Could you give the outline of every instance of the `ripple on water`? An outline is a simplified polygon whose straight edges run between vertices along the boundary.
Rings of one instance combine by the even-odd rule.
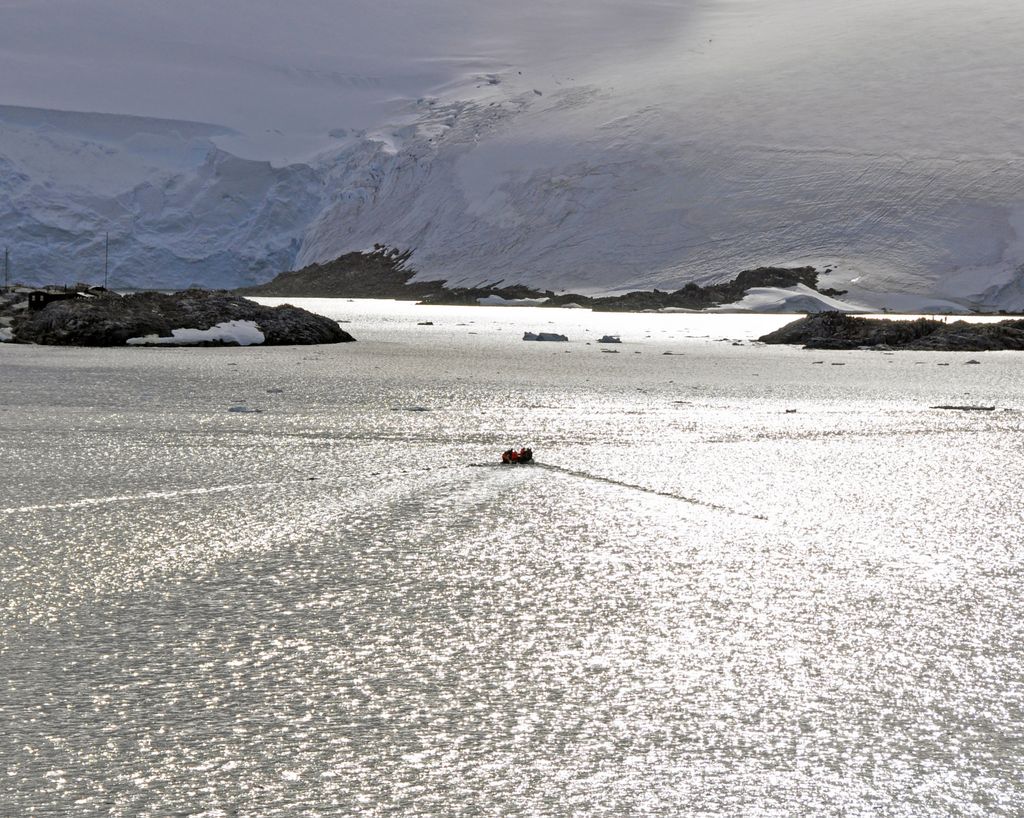
[[[3,395],[0,579],[3,681],[0,803],[9,814],[410,815],[948,814],[1013,815],[1021,813],[1022,639],[1019,422],[1012,411],[975,419],[927,411],[936,396],[971,390],[1016,405],[1024,394],[1016,368],[986,357],[985,366],[941,369],[844,352],[845,367],[814,367],[795,352],[676,340],[678,356],[647,356],[609,376],[609,355],[575,359],[570,371],[539,351],[497,342],[482,328],[461,363],[456,339],[439,351],[420,348],[400,332],[390,347],[369,340],[308,357],[293,350],[193,350],[190,359],[161,350],[145,357],[86,351],[14,350],[15,361],[41,361],[37,369],[0,363],[25,386]],[[531,444],[550,468],[473,467],[511,444]],[[230,415],[225,407],[258,397],[267,402],[259,416]],[[509,383],[507,376],[541,366],[534,380]]]

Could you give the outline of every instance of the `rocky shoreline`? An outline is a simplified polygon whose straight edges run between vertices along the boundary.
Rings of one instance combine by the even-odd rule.
[[[537,301],[544,307],[582,306],[600,312],[629,312],[670,310],[699,311],[740,301],[751,288],[766,287],[785,288],[803,285],[826,296],[839,297],[845,292],[818,288],[818,270],[810,266],[795,268],[764,267],[743,271],[729,282],[704,286],[691,283],[675,291],[633,291],[619,296],[593,297],[580,294],[539,290],[518,284],[499,286],[501,282],[475,287],[448,287],[444,281],[412,282],[417,272],[408,265],[413,253],[378,245],[370,252],[352,252],[324,264],[313,264],[299,270],[282,273],[266,284],[235,290],[242,295],[289,297],[389,298],[441,305],[478,305],[481,299],[491,299],[496,302]]]
[[[826,312],[804,317],[760,338],[762,343],[801,345],[805,348],[841,350],[868,348],[893,350],[942,351],[971,351],[1024,350],[1024,319],[1014,319],[991,323],[950,322],[927,318],[912,320],[892,320],[859,317],[837,312]]]
[[[11,305],[10,340],[17,343],[82,346],[157,345],[166,346],[295,345],[338,343],[356,340],[333,320],[290,305],[268,307],[228,292],[192,289],[176,293],[143,292],[122,296],[109,292],[95,292],[54,301],[35,311],[20,305]]]

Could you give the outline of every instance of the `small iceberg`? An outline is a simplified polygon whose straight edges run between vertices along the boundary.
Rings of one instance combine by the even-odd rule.
[[[246,414],[251,413],[260,413],[263,411],[257,408],[253,408],[243,405],[236,405],[228,408],[228,411],[234,413],[242,413]]]
[[[525,332],[523,336],[523,340],[528,341],[542,341],[567,342],[568,340],[567,336],[561,334],[548,332],[533,333],[531,332]]]
[[[617,344],[621,343],[620,336],[614,335],[603,335],[598,341],[598,343],[607,344]]]

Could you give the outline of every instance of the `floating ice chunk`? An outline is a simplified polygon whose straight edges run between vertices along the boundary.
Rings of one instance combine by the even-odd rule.
[[[234,413],[260,413],[263,411],[261,409],[249,407],[244,405],[238,405],[229,407],[228,411]]]
[[[557,333],[543,332],[539,333],[525,332],[523,336],[523,340],[530,341],[558,341],[563,342],[568,341],[567,336]]]
[[[154,334],[127,339],[127,345],[169,345],[180,346],[213,343],[236,344],[240,346],[264,344],[265,336],[254,321],[237,320],[220,323],[206,330],[183,328],[172,330],[172,337],[162,337]]]
[[[620,336],[614,335],[603,335],[598,341],[598,343],[609,344],[616,344],[621,343]]]

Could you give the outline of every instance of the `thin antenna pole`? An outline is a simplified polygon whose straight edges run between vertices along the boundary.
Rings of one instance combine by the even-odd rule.
[[[104,271],[104,289],[107,289],[109,261],[109,231],[105,235],[105,248]]]

